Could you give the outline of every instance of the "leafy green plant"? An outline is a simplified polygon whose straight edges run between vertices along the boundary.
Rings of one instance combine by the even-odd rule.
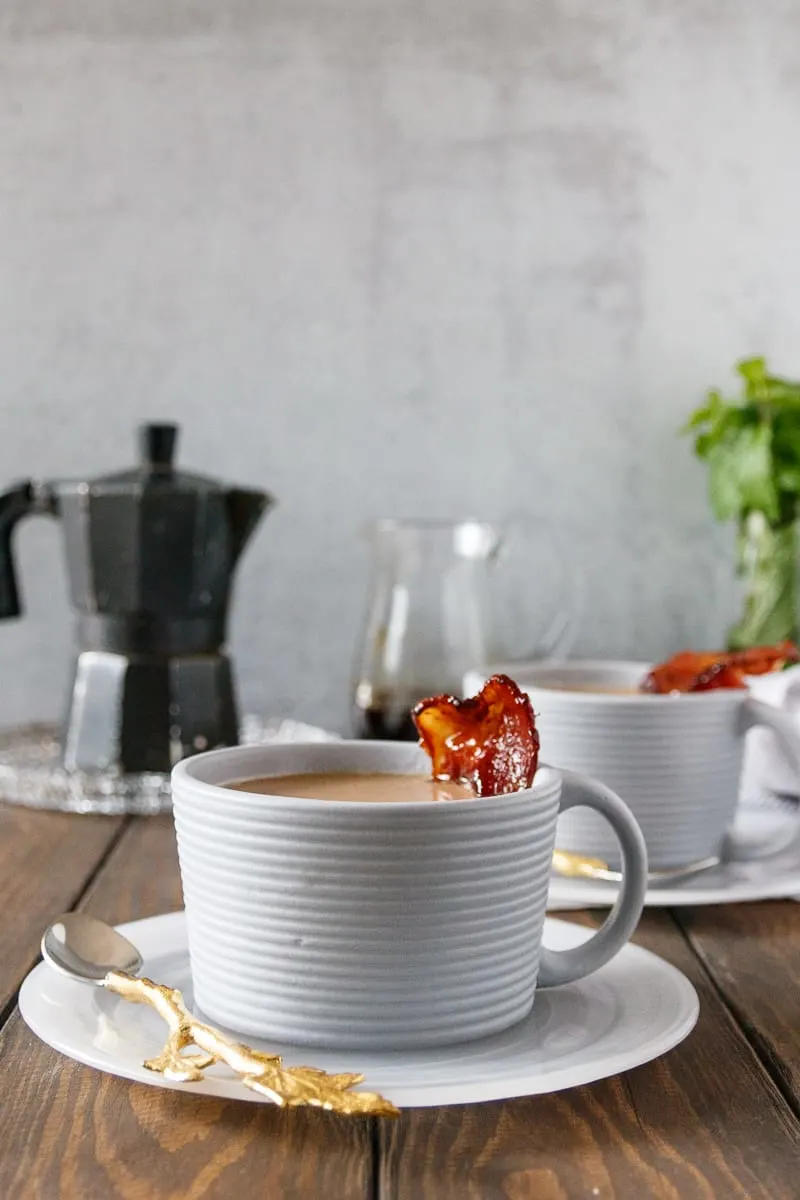
[[[742,394],[737,399],[727,399],[717,390],[708,391],[705,403],[694,412],[684,430],[693,434],[696,454],[708,464],[710,497],[713,514],[721,521],[735,520],[738,524],[737,569],[745,585],[744,608],[741,618],[728,635],[731,649],[797,638],[798,619],[798,553],[796,525],[800,500],[800,383],[769,374],[765,358],[754,358],[738,363],[737,370],[743,382]]]

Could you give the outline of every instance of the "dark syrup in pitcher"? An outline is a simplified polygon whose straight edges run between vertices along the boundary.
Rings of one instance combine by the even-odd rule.
[[[412,742],[418,740],[418,733],[410,713],[399,717],[389,714],[384,710],[373,707],[361,709],[356,706],[353,719],[354,735],[361,739],[404,741]]]
[[[360,704],[358,696],[354,699],[352,717],[354,736],[361,739],[415,742],[419,736],[411,714],[415,706],[420,700],[442,693],[443,688],[434,686],[406,692],[400,698],[396,693],[391,696],[374,692]]]

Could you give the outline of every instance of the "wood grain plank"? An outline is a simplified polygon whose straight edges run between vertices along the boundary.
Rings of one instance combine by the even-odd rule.
[[[183,907],[174,825],[170,815],[135,819],[116,845],[83,897],[80,908],[114,924],[174,911]]]
[[[0,804],[0,976],[0,1012],[4,1011],[24,976],[36,959],[40,937],[49,920],[73,906],[88,879],[120,831],[124,818],[53,813]]]
[[[554,1095],[488,1105],[405,1112],[398,1122],[377,1129],[382,1152],[379,1195],[385,1200],[528,1200],[651,1200],[797,1200],[800,1125],[767,1075],[700,964],[668,914],[651,912],[642,921],[636,940],[671,961],[689,976],[701,996],[701,1018],[688,1040],[660,1060],[613,1079]]]
[[[371,1159],[369,1120],[351,1121],[311,1110],[282,1111],[274,1107],[224,1101],[127,1083],[74,1064],[38,1042],[16,1012],[0,1038],[0,1196],[36,1200],[229,1200],[233,1197],[279,1197],[283,1200],[312,1200],[316,1197],[364,1200],[370,1195]]]
[[[50,1200],[229,1200],[233,1197],[274,1197],[289,1200],[313,1200],[317,1197],[365,1200],[371,1195],[372,1171],[371,1123],[364,1119],[351,1121],[314,1111],[283,1112],[273,1107],[234,1102],[131,1084],[74,1064],[38,1042],[15,1013],[0,1040],[0,1197]],[[180,882],[170,819],[156,818],[132,822],[100,871],[82,906],[113,922],[180,908]]]
[[[704,963],[772,1076],[796,1112],[800,1115],[800,903],[781,901],[676,911],[675,916],[695,951]]]

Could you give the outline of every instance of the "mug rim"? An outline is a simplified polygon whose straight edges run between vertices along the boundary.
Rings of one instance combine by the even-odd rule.
[[[444,809],[458,811],[479,803],[489,809],[495,809],[505,804],[541,797],[551,792],[561,781],[559,769],[544,763],[539,763],[532,787],[498,795],[457,797],[440,803],[428,803],[417,801],[400,801],[382,804],[367,800],[330,800],[317,797],[303,797],[253,792],[231,787],[231,783],[244,782],[252,778],[269,777],[269,770],[249,772],[240,778],[235,774],[224,784],[211,783],[197,777],[194,771],[210,762],[245,755],[253,760],[294,749],[299,751],[313,747],[316,753],[361,747],[365,749],[410,750],[414,743],[384,740],[341,739],[337,741],[280,743],[219,748],[187,757],[176,764],[171,773],[171,785],[174,796],[176,787],[191,791],[209,800],[224,800],[225,804],[252,808],[254,800],[260,805],[291,805],[308,812],[329,810],[365,812],[440,812]],[[311,770],[281,771],[276,774],[317,774],[323,772],[318,768]],[[394,770],[372,770],[363,773],[393,775],[410,773]],[[341,770],[333,766],[331,773],[358,774],[351,769]]]
[[[505,673],[515,680],[520,688],[528,694],[537,693],[557,694],[571,703],[588,704],[639,705],[658,706],[684,704],[740,702],[750,694],[749,688],[717,688],[702,692],[649,693],[645,692],[619,693],[583,690],[570,690],[568,684],[557,689],[535,681],[535,676],[541,672],[559,671],[576,676],[582,671],[599,671],[606,670],[640,672],[643,679],[655,664],[647,661],[616,659],[553,659],[540,662],[499,664],[480,672],[481,677],[496,673]]]

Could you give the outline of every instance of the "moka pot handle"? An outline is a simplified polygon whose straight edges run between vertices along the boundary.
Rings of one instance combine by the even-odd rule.
[[[39,512],[53,512],[52,499],[44,494],[42,489],[29,480],[14,484],[0,495],[0,620],[21,616],[21,608],[12,543],[12,536],[17,523],[28,515]]]

